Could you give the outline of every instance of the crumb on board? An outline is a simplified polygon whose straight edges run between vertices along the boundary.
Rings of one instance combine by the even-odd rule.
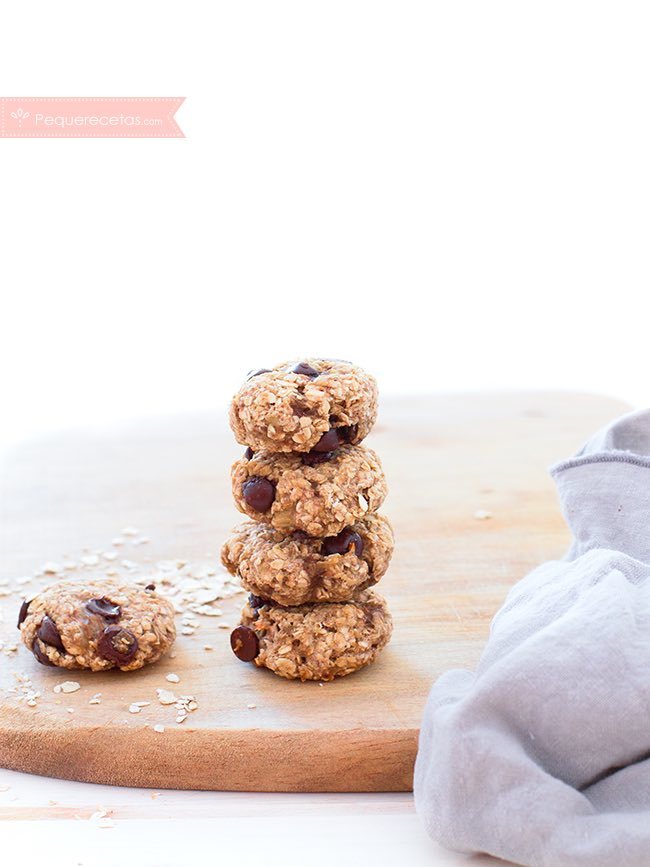
[[[59,693],[63,693],[67,694],[75,692],[79,690],[81,686],[78,682],[72,681],[66,681],[61,683],[54,686],[53,691],[58,694]]]
[[[474,512],[474,518],[477,520],[490,520],[493,516],[491,512],[487,510],[479,509]]]

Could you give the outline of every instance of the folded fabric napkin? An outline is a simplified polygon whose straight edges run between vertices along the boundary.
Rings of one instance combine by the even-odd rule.
[[[489,638],[476,671],[449,671],[434,684],[425,711],[415,772],[415,804],[431,835],[444,846],[464,852],[486,852],[523,865],[613,867],[650,864],[650,409],[622,417],[594,436],[576,456],[551,468],[574,542],[564,560],[543,564],[512,588],[492,624]]]

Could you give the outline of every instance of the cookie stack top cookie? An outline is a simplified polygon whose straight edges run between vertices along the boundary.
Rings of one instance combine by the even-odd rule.
[[[230,424],[238,442],[255,450],[267,450],[271,452],[314,452],[318,454],[331,452],[341,444],[358,444],[366,437],[376,420],[378,395],[376,381],[372,376],[350,362],[334,359],[310,359],[294,362],[284,362],[273,368],[250,371],[246,382],[232,400],[230,414]]]
[[[251,372],[232,402],[230,412],[231,430],[247,451],[232,467],[232,492],[237,508],[251,519],[235,529],[222,548],[222,560],[230,572],[238,575],[251,596],[242,613],[242,624],[234,631],[230,641],[238,658],[264,665],[285,677],[327,679],[351,672],[373,660],[390,636],[391,620],[383,599],[369,589],[384,575],[393,550],[392,529],[387,519],[377,513],[388,491],[380,461],[374,451],[360,444],[372,428],[377,416],[377,386],[373,377],[354,364],[343,360],[307,358]]]

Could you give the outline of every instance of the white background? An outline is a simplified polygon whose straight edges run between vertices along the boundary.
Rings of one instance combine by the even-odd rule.
[[[15,440],[62,428],[161,412],[224,406],[246,370],[304,354],[352,358],[376,373],[384,394],[444,390],[563,388],[607,393],[640,405],[647,401],[650,162],[648,6],[640,2],[433,2],[330,0],[199,2],[114,0],[109,4],[30,0],[1,7],[1,95],[186,96],[178,118],[187,140],[3,140],[0,144],[0,376],[2,404],[1,440]],[[179,795],[167,815],[185,825],[149,824],[150,839],[134,818],[98,841],[83,824],[4,822],[5,840],[56,840],[51,855],[89,864],[121,845],[146,867],[163,863],[150,853],[163,838],[171,853],[191,839],[225,857],[266,850],[260,818],[189,828],[194,803]],[[290,866],[323,853],[322,840],[337,840],[337,863],[428,863],[432,854],[410,809],[388,820],[378,798],[357,825],[317,801],[294,801],[270,848]],[[2,803],[47,804],[52,784],[6,774],[13,786]],[[128,795],[59,783],[56,796],[75,804],[121,803]],[[318,820],[305,824],[299,812],[311,802]],[[285,814],[284,801],[274,800],[263,815]]]
[[[110,4],[32,2],[5,4],[0,17],[0,81],[4,95],[175,95],[188,97],[178,116],[187,140],[3,140],[0,151],[2,294],[0,340],[5,440],[57,428],[166,411],[224,406],[246,370],[305,353],[352,358],[377,373],[383,393],[496,388],[586,389],[645,403],[650,175],[648,12],[646,3],[552,2],[275,2],[176,2],[116,0]]]

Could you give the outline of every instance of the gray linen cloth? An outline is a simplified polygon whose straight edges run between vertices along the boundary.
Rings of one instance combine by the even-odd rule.
[[[432,837],[449,848],[469,853],[486,852],[523,865],[613,867],[650,864],[650,409],[624,416],[594,436],[577,456],[552,467],[565,517],[574,537],[565,559],[544,564],[513,587],[493,621],[489,638],[476,671],[456,670],[445,673],[432,688],[425,711],[415,771],[415,804]]]

